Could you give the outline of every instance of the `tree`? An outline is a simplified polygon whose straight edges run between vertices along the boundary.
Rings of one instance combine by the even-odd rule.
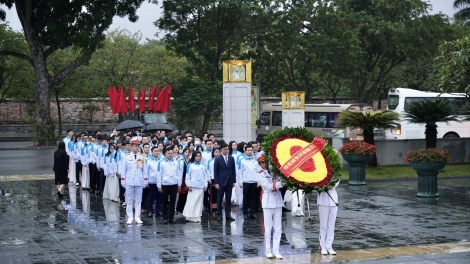
[[[426,148],[436,148],[437,140],[437,122],[446,122],[455,121],[460,122],[458,118],[454,116],[455,110],[451,102],[448,100],[438,98],[435,100],[428,100],[416,101],[405,106],[405,112],[404,117],[409,123],[413,123],[426,124],[425,134],[426,144]]]
[[[31,76],[34,74],[31,70],[30,66],[24,61],[17,58],[11,57],[0,56],[0,104],[5,98],[18,99],[22,99],[29,98],[32,91]],[[3,49],[13,49],[19,51],[25,52],[28,50],[26,41],[21,33],[13,31],[7,24],[0,24],[0,47]]]
[[[83,110],[88,113],[88,116],[89,124],[92,124],[93,122],[93,118],[96,113],[96,112],[101,110],[99,106],[90,103],[90,104],[85,105],[83,106]]]
[[[174,104],[177,116],[175,121],[179,128],[192,126],[198,131],[203,132],[207,131],[210,121],[221,115],[222,99],[221,77],[222,70],[221,61],[241,54],[243,40],[252,32],[251,29],[257,24],[249,22],[258,14],[260,7],[251,1],[239,0],[232,1],[222,0],[217,1],[197,0],[178,0],[176,1],[163,1],[163,16],[154,23],[157,27],[166,32],[164,39],[168,49],[172,51],[178,56],[186,57],[189,63],[187,70],[187,77],[181,80],[181,84],[174,87],[173,93],[175,100]]]
[[[370,144],[375,145],[374,134],[374,128],[383,129],[396,129],[399,123],[396,121],[399,121],[399,114],[393,111],[389,110],[364,111],[356,112],[346,110],[341,112],[337,121],[338,127],[346,127],[352,129],[358,128],[358,127],[362,129],[364,140],[365,142]],[[377,160],[375,156],[369,165],[377,166]]]
[[[461,20],[465,21],[469,19],[470,17],[470,1],[468,0],[455,0],[453,6],[456,9],[460,9],[459,11],[454,14],[454,19],[457,20]]]
[[[470,100],[470,62],[469,64],[470,56],[470,35],[457,40],[446,42],[440,46],[441,56],[438,57],[439,63],[439,67],[438,76],[441,80],[440,87],[443,92],[459,92],[467,94],[468,99]]]
[[[438,45],[446,39],[452,38],[453,32],[447,17],[441,14],[428,15],[429,3],[419,0],[348,0],[339,2],[338,8],[346,12],[355,13],[355,18],[349,22],[359,29],[359,37],[361,44],[363,68],[358,73],[354,79],[358,101],[362,102],[366,97],[371,98],[378,97],[388,91],[388,85],[384,85],[388,75],[397,67],[408,61],[413,61],[420,58],[437,56]]]
[[[207,131],[210,121],[218,121],[218,119],[222,114],[222,87],[222,83],[218,82],[208,82],[196,79],[185,78],[180,84],[174,87],[173,92],[174,101],[173,104],[175,111],[175,116],[171,121],[177,126],[179,130],[186,130],[193,131],[199,135]]]
[[[0,4],[12,9],[14,3],[29,48],[29,53],[22,53],[12,50],[0,50],[0,55],[8,55],[23,59],[34,68],[36,77],[36,87],[35,94],[38,141],[39,145],[55,144],[56,140],[50,110],[50,87],[56,85],[65,79],[79,66],[88,62],[92,54],[101,44],[105,37],[104,33],[110,26],[115,15],[123,17],[128,16],[130,21],[135,22],[138,18],[135,12],[144,0],[129,0],[125,1],[107,0],[68,1],[24,0],[0,0]],[[47,58],[58,50],[73,46],[81,53],[74,61],[61,70],[58,74],[51,76],[47,68]],[[0,19],[4,20],[4,12],[0,12]]]

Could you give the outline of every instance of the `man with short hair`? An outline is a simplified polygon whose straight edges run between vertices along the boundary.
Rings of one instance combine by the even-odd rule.
[[[214,134],[208,134],[208,139],[212,141],[214,143],[216,139]]]
[[[163,224],[172,223],[177,223],[174,219],[175,210],[176,198],[177,193],[181,190],[182,178],[182,172],[178,168],[178,163],[173,157],[173,149],[171,145],[166,147],[164,151],[165,157],[164,159],[158,162],[157,171],[157,184],[158,190],[162,195],[161,197],[163,201]]]
[[[140,218],[141,212],[142,192],[144,187],[148,185],[148,178],[144,177],[144,157],[140,153],[140,140],[137,138],[133,138],[130,143],[132,144],[132,152],[125,155],[122,162],[121,177],[121,183],[126,190],[126,200],[127,206],[126,210],[127,218],[127,224],[131,226],[134,220],[138,225],[143,223]],[[132,206],[135,201],[135,215],[133,212],[133,206]]]
[[[212,157],[213,142],[210,140],[206,140],[205,144],[206,148],[205,149],[202,153],[202,157],[201,162],[206,168],[207,166],[209,161]]]
[[[249,217],[253,219],[257,219],[255,213],[258,207],[259,195],[257,190],[258,176],[258,162],[254,159],[253,154],[253,148],[250,144],[245,147],[245,155],[247,156],[241,159],[239,164],[240,180],[240,188],[243,188],[243,210],[244,218],[247,219]]]
[[[215,159],[214,164],[214,183],[217,190],[217,221],[222,221],[222,204],[224,196],[226,201],[225,206],[225,215],[227,220],[235,220],[231,215],[231,200],[232,188],[234,188],[236,183],[236,174],[235,161],[232,155],[228,155],[229,150],[228,145],[225,143],[221,145],[221,155]]]
[[[101,146],[97,151],[97,165],[99,173],[99,186],[100,194],[102,194],[104,190],[105,185],[105,181],[106,179],[104,174],[105,164],[104,162],[105,156],[108,150],[108,142],[106,137],[103,137],[101,141]]]
[[[67,136],[65,136],[62,140],[65,144],[67,154],[70,156],[69,142],[71,141],[73,134],[74,134],[72,129],[67,129]]]

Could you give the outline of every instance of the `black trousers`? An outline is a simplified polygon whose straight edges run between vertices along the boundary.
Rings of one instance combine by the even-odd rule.
[[[257,210],[259,202],[258,196],[257,183],[243,183],[243,215],[254,214]]]
[[[91,163],[89,164],[90,176],[90,187],[91,191],[97,190],[96,189],[97,185],[97,181],[99,174],[98,170],[97,169],[96,163]]]
[[[119,177],[119,195],[120,201],[121,203],[125,201],[125,195],[124,197],[125,190],[125,189],[126,188],[122,187],[121,182],[121,177]]]
[[[76,162],[76,175],[77,183],[81,183],[80,179],[82,178],[80,177],[82,173],[82,165],[81,161],[77,161],[79,162]]]
[[[220,188],[217,192],[217,216],[222,216],[222,206],[224,195],[225,193],[225,201],[226,199],[225,208],[225,216],[227,217],[231,215],[231,202],[232,188],[233,184],[228,184],[225,186],[221,186],[219,185]]]
[[[101,194],[105,191],[104,190],[106,178],[104,174],[104,170],[102,169],[100,169],[99,174],[99,187]]]
[[[162,215],[163,213],[163,219],[174,219],[175,209],[176,198],[178,189],[178,184],[173,184],[175,185],[162,185],[162,189],[163,191],[162,195],[163,205],[163,210]],[[168,200],[169,197],[169,202]]]

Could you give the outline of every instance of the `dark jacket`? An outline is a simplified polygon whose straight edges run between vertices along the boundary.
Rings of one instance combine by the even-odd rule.
[[[69,165],[69,157],[66,152],[65,150],[56,150],[54,154],[54,162],[53,171],[58,172],[67,172]]]
[[[221,154],[219,157],[214,160],[214,184],[218,184],[221,186],[233,185],[236,181],[236,177],[235,162],[234,158],[230,155],[228,155],[228,167],[226,164],[224,158],[225,157]]]

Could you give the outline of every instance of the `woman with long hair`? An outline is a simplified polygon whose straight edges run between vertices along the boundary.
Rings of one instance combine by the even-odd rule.
[[[191,162],[188,164],[187,169],[185,182],[188,188],[188,195],[186,203],[183,211],[183,215],[187,221],[197,222],[201,222],[202,211],[203,205],[203,200],[204,192],[207,188],[208,181],[207,176],[207,171],[205,166],[201,162],[202,155],[200,151],[195,151],[191,159]]]
[[[214,181],[214,163],[215,159],[219,157],[221,152],[219,147],[213,149],[212,154],[212,158],[208,161],[208,165],[207,167],[209,178],[208,176],[210,183],[210,196],[209,200],[210,208],[216,208],[217,204],[217,189],[215,188]]]
[[[58,197],[63,197],[62,191],[65,185],[68,181],[67,176],[69,165],[69,157],[65,149],[65,144],[62,140],[58,145],[58,149],[55,151],[54,156],[54,163],[53,170],[55,173],[55,183],[57,186],[57,193]]]
[[[192,157],[188,154],[190,153],[188,146],[183,149],[183,157],[179,162],[179,169],[183,171],[182,182],[181,188],[179,192],[178,193],[179,195],[176,207],[176,211],[182,214],[187,200],[188,188],[186,185],[185,181],[187,172],[187,167],[190,162],[191,158]]]
[[[118,167],[116,145],[112,143],[109,144],[108,151],[105,155],[104,162],[105,169],[104,170],[104,174],[106,178],[105,186],[103,194],[103,199],[110,199],[111,201],[120,202],[119,193],[119,179],[116,175]]]

